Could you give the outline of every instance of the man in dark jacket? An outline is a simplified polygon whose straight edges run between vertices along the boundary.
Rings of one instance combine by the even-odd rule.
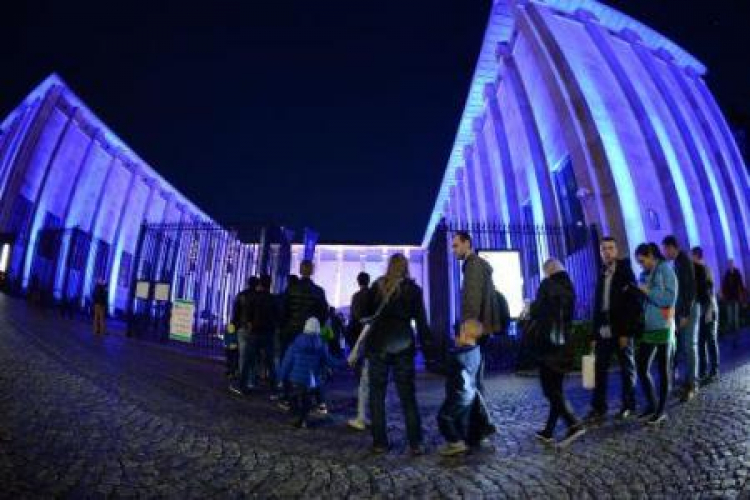
[[[742,276],[740,272],[736,267],[733,259],[728,259],[728,268],[723,277],[721,285],[721,297],[726,306],[728,323],[726,328],[730,332],[735,332],[739,330],[740,326],[740,313],[741,305],[744,301],[746,296],[746,291]]]
[[[617,417],[621,419],[627,418],[636,410],[635,389],[636,372],[633,351],[633,339],[638,329],[639,305],[637,297],[631,290],[638,288],[629,258],[618,259],[619,252],[616,240],[611,237],[604,237],[600,243],[600,250],[603,266],[597,280],[594,305],[591,344],[596,357],[595,366],[595,388],[592,399],[592,409],[586,420],[596,423],[604,419],[607,411],[607,393],[608,371],[612,356],[616,353],[620,369],[622,392],[622,405]]]
[[[716,380],[718,376],[719,364],[719,349],[717,336],[718,332],[718,307],[715,295],[715,288],[713,274],[703,258],[703,251],[701,247],[694,247],[691,252],[695,268],[696,286],[696,298],[701,308],[701,316],[699,320],[698,365],[699,381],[706,384]]]
[[[351,297],[350,314],[349,324],[347,328],[346,341],[351,350],[356,343],[363,328],[361,321],[367,314],[369,307],[369,287],[371,278],[369,274],[365,272],[360,272],[357,277],[357,282],[360,289]]]
[[[503,326],[492,277],[493,270],[490,265],[473,251],[471,235],[465,231],[459,231],[454,236],[452,242],[452,249],[457,258],[464,263],[462,267],[464,277],[461,292],[461,324],[471,320],[479,321],[482,325],[485,336],[479,341],[481,356],[481,360],[477,376],[477,389],[485,399],[484,372],[486,354],[485,349],[488,336],[501,330]],[[496,432],[484,405],[474,409],[479,412],[479,420],[485,422],[481,435],[488,436]]]
[[[471,237],[468,232],[460,231],[455,234],[452,243],[452,249],[457,258],[463,262],[462,270],[464,276],[461,291],[461,321],[476,320],[482,323],[485,334],[490,335],[502,330],[501,317],[496,297],[494,283],[492,278],[493,270],[490,264],[476,254],[473,250]]]
[[[300,279],[290,284],[285,293],[282,300],[282,323],[280,335],[281,352],[280,359],[282,359],[287,348],[297,335],[301,333],[307,320],[311,317],[316,317],[321,324],[325,324],[328,317],[329,308],[324,290],[313,282],[311,278],[314,272],[314,266],[311,260],[303,260],[300,265]]]
[[[677,346],[675,366],[678,358],[682,358],[685,368],[685,373],[682,388],[681,402],[688,402],[695,396],[698,365],[697,360],[698,346],[698,324],[701,313],[700,306],[696,300],[695,268],[693,263],[686,253],[681,250],[674,236],[666,236],[662,242],[663,252],[666,258],[674,262],[674,270],[678,279],[678,296],[675,308],[675,318],[677,325]]]
[[[231,323],[237,333],[237,338],[239,346],[239,361],[240,377],[238,386],[230,385],[230,390],[235,393],[246,393],[250,387],[249,386],[250,373],[252,360],[251,352],[251,339],[253,308],[253,300],[259,281],[257,277],[250,277],[247,281],[247,286],[235,298],[233,306]]]
[[[252,336],[257,347],[254,351],[255,358],[261,357],[261,368],[267,375],[270,387],[274,388],[276,384],[275,355],[274,340],[278,326],[279,316],[276,299],[271,293],[272,277],[264,274],[260,279],[252,303]]]

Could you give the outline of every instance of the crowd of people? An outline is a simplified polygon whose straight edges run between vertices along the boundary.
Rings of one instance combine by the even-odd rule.
[[[609,369],[612,358],[617,358],[621,383],[621,404],[616,419],[637,418],[655,426],[664,422],[671,384],[679,381],[678,399],[687,404],[700,388],[718,380],[719,372],[717,291],[727,305],[729,328],[739,329],[739,306],[745,299],[745,289],[739,272],[731,262],[718,291],[700,246],[692,249],[690,257],[670,235],[659,246],[653,243],[639,244],[634,253],[641,270],[637,278],[628,257],[620,254],[617,240],[608,236],[599,243],[603,266],[597,278],[590,345],[595,357],[595,387],[588,416],[578,419],[565,396],[564,379],[575,363],[571,337],[576,298],[575,287],[559,259],[548,259],[543,266],[544,276],[534,301],[529,301],[520,320],[523,334],[533,347],[543,393],[549,403],[549,415],[544,428],[535,434],[541,441],[566,446],[606,419]],[[250,278],[247,289],[236,296],[231,323],[225,338],[230,388],[236,394],[253,394],[263,380],[267,381],[271,400],[293,415],[292,424],[299,428],[309,427],[311,413],[327,414],[325,386],[334,370],[350,367],[357,375],[357,414],[346,424],[357,431],[371,430],[374,453],[386,453],[389,448],[385,405],[388,382],[392,379],[403,411],[409,448],[414,456],[424,453],[422,424],[415,386],[415,358],[418,347],[429,359],[434,353],[421,287],[410,277],[408,260],[401,253],[390,256],[385,274],[373,283],[365,272],[357,277],[359,289],[353,296],[347,326],[328,303],[324,290],[313,282],[314,265],[307,259],[300,264],[300,277],[291,276],[286,291],[278,297],[271,294],[271,277]],[[435,418],[446,443],[439,452],[445,456],[460,455],[483,443],[497,431],[487,405],[484,370],[488,338],[506,329],[508,312],[501,294],[495,290],[491,266],[474,252],[470,234],[460,231],[453,236],[452,251],[462,263],[461,306],[454,347],[447,353],[445,399]],[[555,429],[560,418],[567,427],[564,437],[555,442]],[[660,386],[655,389],[650,369],[656,359]],[[645,404],[637,406],[636,387],[640,383]]]

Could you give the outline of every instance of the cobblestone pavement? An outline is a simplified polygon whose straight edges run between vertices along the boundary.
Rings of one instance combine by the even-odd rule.
[[[488,384],[493,413],[500,432],[492,439],[493,446],[462,458],[442,459],[434,451],[441,443],[434,419],[442,392],[442,380],[432,375],[420,375],[419,398],[428,438],[428,455],[414,459],[405,453],[402,417],[392,394],[389,428],[395,449],[383,457],[369,454],[369,435],[347,430],[343,424],[353,411],[351,381],[338,382],[329,395],[333,416],[311,430],[295,430],[288,425],[288,417],[261,396],[241,398],[228,395],[221,365],[175,353],[153,345],[113,335],[97,342],[82,322],[61,320],[51,313],[35,310],[16,300],[0,295],[0,497],[150,497],[183,498],[241,497],[281,498],[302,497],[402,498],[406,497],[535,498],[629,498],[750,497],[747,475],[750,468],[750,358],[747,338],[730,355],[720,382],[701,392],[692,403],[670,407],[668,421],[660,430],[647,429],[635,422],[606,423],[563,451],[536,443],[532,434],[543,422],[547,409],[536,380],[509,376],[493,376]],[[572,376],[569,384],[577,412],[585,413],[589,394],[579,388],[581,380]]]

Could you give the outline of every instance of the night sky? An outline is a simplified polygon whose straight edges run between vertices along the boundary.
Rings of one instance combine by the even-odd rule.
[[[489,14],[490,0],[401,0],[369,2],[335,1],[204,1],[192,0],[139,2],[27,1],[2,6],[1,29],[0,115],[5,116],[48,74],[56,71],[82,99],[126,143],[179,190],[222,224],[276,222],[300,229],[307,225],[320,231],[322,240],[370,243],[420,243],[452,145]],[[650,25],[702,60],[709,68],[708,81],[723,107],[732,117],[750,115],[750,31],[746,15],[738,8],[746,0],[611,0],[606,2]]]

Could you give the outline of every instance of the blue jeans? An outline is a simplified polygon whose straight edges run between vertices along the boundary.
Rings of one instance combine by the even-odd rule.
[[[381,447],[388,447],[388,441],[386,429],[386,411],[385,404],[389,375],[392,371],[396,388],[406,420],[406,430],[409,443],[412,448],[420,446],[423,441],[422,426],[415,393],[415,374],[414,353],[413,349],[408,349],[400,353],[395,354],[383,353],[368,355],[369,371],[371,427],[374,445]]]
[[[454,443],[460,441],[467,441],[468,435],[472,405],[471,401],[467,402],[455,397],[448,396],[440,409],[437,418],[439,430],[447,442]]]
[[[701,309],[699,303],[694,303],[691,308],[686,327],[680,328],[679,322],[682,318],[678,318],[676,352],[674,363],[675,369],[680,359],[684,364],[684,372],[683,383],[686,388],[690,389],[694,389],[698,375],[698,336],[701,313]]]

